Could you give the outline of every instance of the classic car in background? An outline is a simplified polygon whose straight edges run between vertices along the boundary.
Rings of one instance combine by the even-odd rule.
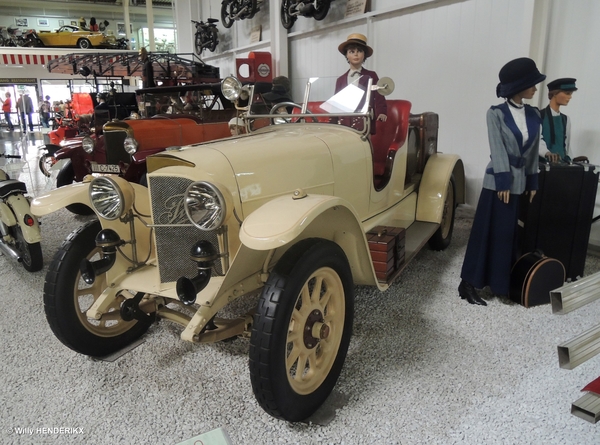
[[[355,283],[386,290],[425,244],[443,250],[452,238],[455,206],[465,201],[464,166],[457,155],[437,153],[437,117],[436,113],[411,114],[409,101],[388,100],[388,120],[377,124],[377,135],[370,136],[370,109],[356,109],[363,96],[390,92],[390,82],[364,90],[352,85],[325,103],[308,102],[309,87],[304,104],[281,103],[265,115],[253,115],[255,91],[232,78],[223,80],[224,95],[237,103],[249,134],[175,149],[148,157],[148,189],[117,176],[87,177],[84,183],[58,189],[34,200],[32,210],[40,217],[69,204],[86,204],[99,216],[70,235],[58,251],[47,274],[44,295],[45,312],[52,331],[67,347],[85,355],[102,356],[117,351],[141,336],[156,320],[168,320],[182,326],[181,339],[196,343],[216,342],[239,336],[250,337],[249,364],[252,387],[258,403],[270,415],[291,421],[303,420],[315,412],[332,391],[343,367],[352,332]],[[232,302],[244,296],[258,300],[252,309]],[[255,123],[265,119],[277,123],[255,130]]]
[[[206,121],[223,121],[224,117],[231,116],[235,112],[234,105],[222,95],[220,81],[219,82],[184,85],[155,87],[136,90],[138,104],[140,115],[150,117],[156,114],[189,114],[194,115]]]
[[[51,131],[43,135],[45,143],[40,149],[41,153],[38,162],[39,168],[45,176],[50,177],[52,167],[56,164],[57,160],[55,156],[56,151],[60,149],[63,142],[80,136],[82,137],[90,134],[92,130],[90,127],[95,107],[98,103],[96,99],[97,94],[83,93],[72,93],[71,100],[68,100],[64,110],[55,110],[54,115],[51,117],[52,127]],[[119,102],[113,111],[114,115],[122,118],[129,115],[133,111],[137,111],[137,107],[133,93],[117,93],[113,95],[113,100]],[[134,108],[121,106],[121,102],[126,102],[129,96],[129,102],[133,101]]]
[[[108,100],[114,107],[109,109],[110,115],[95,116],[92,125],[93,131],[87,135],[81,135],[61,141],[58,145],[46,144],[45,151],[53,154],[54,162],[64,160],[57,176],[57,188],[81,181],[88,175],[95,173],[107,173],[119,175],[129,181],[145,184],[146,166],[146,157],[169,148],[218,139],[230,136],[228,122],[235,115],[236,111],[228,100],[227,107],[218,99],[218,105],[213,104],[214,96],[210,85],[190,85],[192,86],[169,87],[159,94],[153,88],[130,93],[122,93],[117,100]],[[193,109],[187,109],[181,100],[181,107],[172,106],[149,118],[135,119],[122,116],[119,110],[126,112],[131,109],[123,104],[117,107],[117,101],[130,104],[136,97],[152,101],[157,98],[174,97],[178,100],[182,97],[189,97],[195,100]],[[73,204],[67,208],[76,214],[90,214],[92,209],[84,205]],[[210,110],[205,107],[207,103],[213,106]]]
[[[94,133],[88,136],[69,139],[63,142],[53,156],[58,161],[67,160],[58,173],[56,181],[57,188],[83,181],[86,176],[94,173],[115,174],[135,183],[146,184],[146,158],[150,155],[169,149],[200,142],[223,138],[230,136],[228,121],[204,123],[193,115],[157,115],[152,118],[142,119],[129,119],[122,121],[110,122],[104,125],[102,134]],[[69,210],[77,214],[91,214],[92,210],[88,206],[80,204],[68,205]]]
[[[101,32],[90,31],[77,26],[65,25],[54,31],[38,31],[34,38],[35,42],[35,46],[56,47],[78,47],[82,49],[97,48],[128,49],[127,40],[122,38],[117,39],[114,35],[107,35]]]

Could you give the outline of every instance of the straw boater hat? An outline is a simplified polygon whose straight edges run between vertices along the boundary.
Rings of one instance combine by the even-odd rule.
[[[352,44],[360,46],[364,49],[365,54],[365,58],[370,57],[373,53],[373,49],[367,45],[367,38],[364,34],[354,33],[348,36],[347,40],[339,45],[338,48],[339,52],[343,55],[346,55],[346,47]]]

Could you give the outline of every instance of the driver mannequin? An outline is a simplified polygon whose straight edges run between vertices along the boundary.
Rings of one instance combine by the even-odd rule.
[[[290,91],[290,83],[289,79],[285,76],[278,76],[272,79],[272,87],[271,91],[266,93],[262,94],[263,100],[271,107],[276,104],[283,102],[293,102]]]
[[[108,96],[105,92],[97,94],[97,98],[98,104],[95,108],[92,122],[92,126],[96,126],[100,127],[113,118],[110,107],[107,102]]]
[[[560,112],[560,106],[567,106],[572,97],[573,92],[578,90],[575,84],[576,79],[572,78],[561,78],[548,83],[548,97],[550,101],[549,105],[541,112],[542,118],[542,140],[540,143],[540,154],[545,156],[545,158],[551,162],[556,163],[562,161],[569,163],[571,162],[570,140],[571,122],[568,117]],[[588,160],[584,157],[579,157],[578,160]]]
[[[380,80],[376,73],[363,67],[364,62],[373,54],[373,49],[367,45],[367,37],[358,33],[354,33],[348,36],[347,40],[339,45],[338,49],[341,54],[345,56],[350,66],[349,70],[336,80],[335,94],[343,89],[349,84],[359,78],[358,85],[366,90],[368,83],[368,78],[372,79],[374,86]],[[374,111],[374,115],[376,119],[384,122],[387,120],[387,104],[384,96],[376,93],[371,95],[371,102],[370,106]],[[371,119],[371,134],[375,134],[376,128],[375,121]],[[364,104],[364,98],[358,106],[360,110]]]

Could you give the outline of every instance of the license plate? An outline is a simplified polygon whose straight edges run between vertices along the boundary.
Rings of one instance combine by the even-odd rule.
[[[119,165],[111,164],[100,164],[93,162],[91,164],[91,168],[92,172],[99,173],[120,173],[120,170]]]

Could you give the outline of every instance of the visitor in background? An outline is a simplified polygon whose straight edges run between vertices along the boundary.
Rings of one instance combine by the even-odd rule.
[[[90,20],[90,25],[89,27],[90,31],[97,32],[99,31],[99,26],[96,21],[95,17],[91,17]]]
[[[32,116],[34,109],[32,100],[27,92],[21,92],[16,106],[17,110],[20,114],[23,130],[23,132],[26,132],[27,128],[25,117],[27,115],[30,131],[34,132]]]
[[[14,126],[11,120],[11,116],[10,116],[12,105],[11,97],[11,93],[6,91],[5,96],[5,101],[0,98],[0,102],[2,102],[2,111],[3,109],[5,119],[9,128],[9,131],[14,131]]]

